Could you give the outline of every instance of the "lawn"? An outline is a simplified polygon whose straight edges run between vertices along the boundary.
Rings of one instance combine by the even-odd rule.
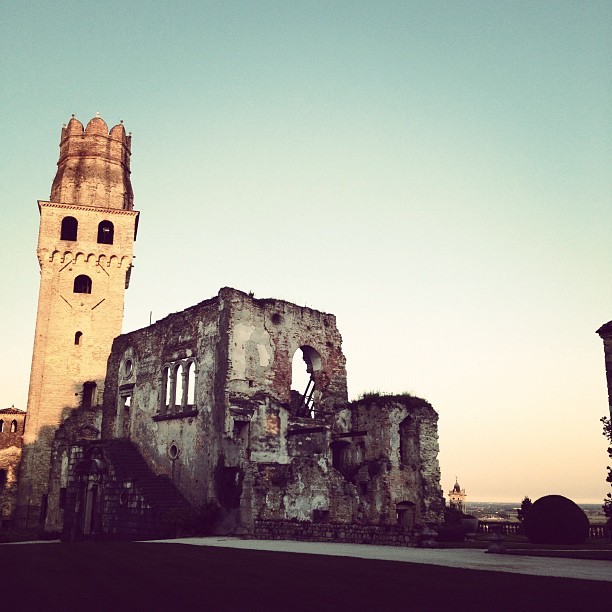
[[[318,612],[324,610],[445,610],[456,607],[470,611],[539,610],[610,610],[612,583],[476,571],[423,565],[336,557],[152,543],[116,542],[0,545],[0,564],[4,583],[0,590],[0,609],[10,611],[80,612],[99,611],[111,612],[218,610],[310,610]]]

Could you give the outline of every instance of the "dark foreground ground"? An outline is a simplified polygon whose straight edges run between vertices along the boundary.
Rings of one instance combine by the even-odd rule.
[[[612,607],[612,583],[458,569],[434,566],[340,557],[152,543],[90,543],[54,544],[0,545],[0,565],[2,576],[0,591],[0,610],[25,612],[42,610],[46,612],[101,611],[111,612],[217,610],[394,610],[446,610],[457,607],[469,611],[539,610],[610,611]]]

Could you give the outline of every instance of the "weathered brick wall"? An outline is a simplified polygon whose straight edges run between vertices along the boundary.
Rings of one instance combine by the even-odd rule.
[[[130,158],[131,136],[127,136],[122,124],[116,125],[109,131],[107,124],[99,117],[92,118],[85,128],[79,120],[73,117],[62,130],[58,168],[51,192],[51,199],[56,202],[70,203],[79,205],[131,210],[133,197],[130,179]]]
[[[74,120],[64,129],[57,175],[52,188],[52,202],[39,201],[40,222],[37,254],[41,270],[40,287],[28,401],[28,420],[25,434],[18,500],[19,523],[38,524],[41,504],[46,496],[53,435],[58,426],[69,413],[83,403],[83,384],[92,381],[97,387],[93,403],[101,403],[106,366],[113,338],[121,332],[126,279],[131,266],[138,212],[123,208],[124,195],[131,203],[131,188],[129,184],[129,149],[120,142],[121,152],[114,151],[113,147],[123,139],[123,126],[112,130],[112,137],[101,119],[94,119],[89,134],[77,136],[79,122]],[[78,222],[76,240],[61,239],[62,219],[73,216]],[[98,224],[109,220],[114,226],[113,244],[98,244]],[[91,293],[74,292],[74,281],[79,274],[91,278]],[[76,179],[69,167],[79,174]]]

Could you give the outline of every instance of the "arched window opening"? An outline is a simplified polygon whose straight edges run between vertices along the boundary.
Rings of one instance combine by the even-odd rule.
[[[7,478],[7,471],[4,469],[0,469],[0,490],[1,492],[4,488],[6,484]]]
[[[92,290],[92,283],[91,278],[86,275],[80,275],[75,278],[74,282],[73,293],[80,293],[91,294]]]
[[[10,433],[16,433],[18,425],[16,420],[13,420],[11,423],[10,429]]]
[[[192,407],[196,405],[195,396],[195,365],[193,361],[187,362],[186,368],[185,383],[187,387],[186,406]]]
[[[1,434],[4,430],[4,424],[3,420],[0,420],[0,432]]]
[[[89,408],[95,405],[96,397],[96,383],[91,381],[84,383],[83,387],[82,408]]]
[[[78,221],[73,217],[69,216],[62,219],[61,227],[61,231],[60,240],[77,241]]]
[[[295,352],[292,362],[291,403],[297,416],[311,417],[315,416],[316,403],[317,395],[314,374],[322,368],[322,363],[320,354],[313,348],[305,345]]]
[[[174,369],[173,375],[174,389],[174,393],[171,404],[173,413],[180,410],[186,399],[186,394],[187,390],[186,385],[186,374],[184,365],[179,362]]]
[[[161,382],[160,397],[160,411],[163,415],[167,412],[169,405],[170,401],[171,381],[170,368],[167,364],[162,370]]]
[[[80,345],[81,343],[82,335],[83,335],[81,331],[77,331],[75,334],[74,340],[74,344],[76,345]]]
[[[114,227],[111,221],[105,220],[99,223],[98,228],[97,242],[100,244],[105,244],[112,245],[114,237]]]

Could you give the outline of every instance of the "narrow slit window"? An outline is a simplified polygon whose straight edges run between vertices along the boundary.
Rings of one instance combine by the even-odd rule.
[[[17,431],[17,427],[18,425],[16,420],[14,420],[11,422],[10,431],[12,433],[16,433]]]
[[[76,345],[80,345],[82,340],[82,337],[83,335],[81,331],[77,331],[75,334],[74,340],[74,344]]]

